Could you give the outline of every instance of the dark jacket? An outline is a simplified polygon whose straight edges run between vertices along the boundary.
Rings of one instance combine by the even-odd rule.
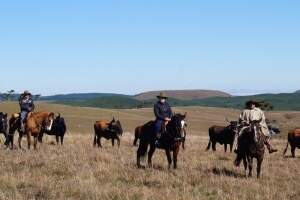
[[[154,111],[156,118],[156,120],[164,120],[166,118],[171,118],[173,114],[170,106],[166,101],[164,104],[159,101],[154,105]]]
[[[34,109],[35,108],[33,100],[32,95],[26,95],[22,94],[19,98],[19,103],[21,110],[21,111],[32,112]]]

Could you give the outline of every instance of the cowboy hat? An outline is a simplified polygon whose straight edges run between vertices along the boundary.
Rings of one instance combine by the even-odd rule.
[[[164,99],[168,99],[167,95],[163,92],[161,92],[157,97],[157,98],[162,99],[163,98]]]
[[[256,105],[254,106],[259,107],[260,103],[259,105],[259,102],[252,100],[248,100],[250,101],[247,101],[245,105],[246,105],[247,108],[251,107],[251,105]]]

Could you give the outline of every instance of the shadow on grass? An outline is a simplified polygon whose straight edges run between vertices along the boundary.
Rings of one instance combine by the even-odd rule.
[[[236,178],[245,178],[245,176],[236,172],[232,170],[229,170],[225,168],[222,169],[214,168],[210,171],[215,175],[220,176],[224,176]]]

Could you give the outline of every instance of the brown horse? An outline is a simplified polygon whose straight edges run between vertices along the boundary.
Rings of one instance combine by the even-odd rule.
[[[42,131],[46,130],[49,131],[51,130],[55,116],[53,112],[33,112],[28,114],[25,124],[25,133],[20,132],[19,139],[18,138],[19,147],[22,148],[21,146],[21,142],[23,135],[27,135],[28,147],[28,149],[30,149],[31,143],[31,138],[33,135],[34,139],[34,148],[36,151],[37,147],[38,137]]]
[[[246,175],[247,177],[247,170],[249,167],[249,172],[248,176],[251,177],[252,175],[253,163],[253,159],[256,158],[257,160],[257,178],[260,178],[261,171],[261,167],[263,162],[265,151],[265,143],[266,139],[261,130],[259,126],[259,122],[253,122],[250,126],[249,128],[245,129],[245,130],[239,137],[239,139],[237,157],[235,161],[235,165],[238,167],[243,159]]]
[[[161,149],[165,150],[168,161],[168,166],[170,170],[172,162],[171,152],[173,152],[173,159],[174,169],[178,168],[177,167],[177,159],[184,132],[185,123],[186,115],[176,114],[172,118],[166,127],[166,132],[162,134],[160,141]],[[146,168],[140,164],[140,160],[141,162],[141,157],[145,156],[148,150],[148,146],[150,145],[150,149],[148,153],[148,165],[151,169],[152,165],[152,157],[156,149],[155,142],[156,137],[154,129],[155,123],[154,121],[150,121],[141,128],[140,142],[139,147],[137,151],[137,164],[138,168]]]

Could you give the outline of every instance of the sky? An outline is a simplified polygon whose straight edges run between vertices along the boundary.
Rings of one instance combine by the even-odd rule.
[[[300,68],[300,1],[296,0],[226,0],[212,0],[208,1],[194,0],[150,0],[146,1],[138,0],[53,0],[49,1],[31,0],[11,0],[0,2],[0,93],[12,89],[20,92],[26,89],[38,94],[47,95],[62,93],[85,92],[106,92],[132,94],[152,90],[177,89],[209,89],[222,90],[236,94],[275,92],[292,92],[300,88],[299,80]]]

